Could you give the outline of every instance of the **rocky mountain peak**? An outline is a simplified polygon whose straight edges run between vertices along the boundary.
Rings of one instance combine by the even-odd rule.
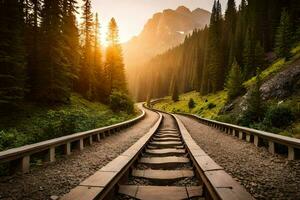
[[[187,14],[191,13],[191,10],[184,6],[179,6],[176,10],[176,12],[183,13],[183,14]]]

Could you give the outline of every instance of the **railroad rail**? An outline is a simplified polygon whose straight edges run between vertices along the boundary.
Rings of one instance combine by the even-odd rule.
[[[142,119],[145,115],[145,111],[143,109],[142,112],[138,117],[124,122],[109,126],[92,130],[87,131],[73,134],[41,142],[16,148],[15,148],[0,152],[0,163],[10,163],[10,167],[9,167],[12,172],[19,172],[25,173],[29,172],[30,168],[30,161],[32,156],[39,154],[44,154],[44,161],[49,162],[54,162],[56,159],[56,149],[60,147],[63,148],[64,155],[70,155],[73,149],[83,150],[86,145],[92,145],[94,141],[98,142],[102,139],[112,134],[121,130],[129,127],[137,122]]]
[[[201,149],[192,138],[180,120],[174,115],[158,112],[159,116],[158,120],[148,133],[147,133],[131,147],[118,157],[102,168],[93,175],[89,177],[61,198],[61,200],[83,200],[116,199],[120,200],[127,199],[145,199],[152,200],[157,199],[161,200],[192,199],[214,199],[232,200],[237,199],[246,200],[253,199],[251,195],[238,183],[230,176]]]
[[[288,160],[293,160],[297,157],[295,151],[300,152],[300,140],[298,139],[280,135],[272,133],[235,125],[221,122],[200,117],[196,115],[183,113],[177,113],[183,115],[194,118],[203,124],[207,125],[214,128],[238,138],[242,140],[246,140],[248,142],[253,142],[255,146],[259,146],[263,145],[267,146],[269,152],[273,154],[277,153],[276,150],[276,144],[284,145],[287,149],[288,155]],[[265,143],[262,141],[266,141]]]

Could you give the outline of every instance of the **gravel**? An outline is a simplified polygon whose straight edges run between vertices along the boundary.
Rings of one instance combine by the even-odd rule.
[[[193,119],[187,118],[189,117],[180,116],[180,118],[194,139],[205,152],[210,156],[231,175],[239,182],[257,199],[278,199],[291,200],[300,199],[300,160],[289,161],[284,157],[280,155],[272,155],[263,147],[258,148],[252,144],[242,141],[235,137],[228,135],[217,130],[202,124]]]
[[[17,200],[21,199],[28,200],[41,200],[54,199],[57,197],[69,192],[73,188],[77,186],[82,181],[94,173],[109,162],[115,158],[127,149],[146,133],[158,119],[158,115],[154,112],[146,111],[146,116],[142,121],[127,129],[103,139],[98,143],[94,143],[93,146],[87,147],[82,152],[75,152],[66,158],[59,158],[55,163],[31,168],[31,173],[23,175],[18,174],[7,177],[0,177],[0,200]]]

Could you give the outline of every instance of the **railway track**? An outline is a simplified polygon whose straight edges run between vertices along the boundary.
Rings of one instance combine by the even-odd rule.
[[[120,200],[137,199],[157,200],[196,199],[226,199],[230,200],[237,199],[252,199],[251,195],[219,166],[196,144],[180,121],[175,117],[166,113],[160,113],[160,119],[148,133],[129,149],[120,156],[76,187],[68,194],[61,198],[64,200],[73,200],[116,199]]]

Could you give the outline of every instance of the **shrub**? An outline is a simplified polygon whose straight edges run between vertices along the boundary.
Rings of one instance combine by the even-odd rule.
[[[208,109],[212,109],[216,107],[216,104],[212,103],[209,103],[208,105]]]
[[[290,108],[282,106],[275,106],[277,107],[273,107],[269,108],[264,119],[264,124],[266,124],[268,126],[279,128],[284,128],[288,126],[293,122],[294,118],[294,116]]]
[[[110,96],[110,106],[112,110],[116,112],[120,111],[124,111],[128,113],[133,113],[134,109],[134,104],[130,97],[128,95],[121,91],[114,90]]]
[[[189,109],[191,109],[195,108],[195,104],[196,105],[193,99],[194,98],[190,98],[189,103],[188,101],[188,105]]]
[[[238,61],[234,60],[233,64],[227,78],[226,85],[226,87],[228,91],[228,99],[231,100],[232,100],[237,97],[242,93],[244,89],[243,84],[243,76],[240,67],[237,62]]]
[[[172,100],[175,102],[179,101],[179,95],[178,88],[176,82],[175,82],[172,94]]]
[[[262,98],[262,94],[260,88],[261,84],[260,73],[258,69],[256,79],[256,83],[249,93],[249,95],[247,98],[247,108],[244,112],[242,118],[240,119],[240,123],[245,126],[249,126],[249,125],[257,122],[261,122],[264,118],[265,114],[265,105]]]
[[[233,124],[236,124],[236,116],[233,114],[229,114],[227,115],[220,115],[215,118],[215,120],[222,122]]]

